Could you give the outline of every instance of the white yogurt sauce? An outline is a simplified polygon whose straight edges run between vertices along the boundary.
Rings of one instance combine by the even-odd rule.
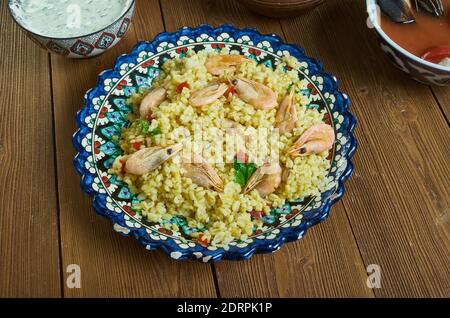
[[[75,37],[85,35],[99,31],[108,26],[122,16],[129,7],[132,0],[14,0],[11,5],[12,12],[23,27],[39,35],[58,38],[64,38]]]

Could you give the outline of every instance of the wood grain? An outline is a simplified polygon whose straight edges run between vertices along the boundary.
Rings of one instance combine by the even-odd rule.
[[[120,44],[109,52],[95,59],[78,61],[52,56],[52,65],[58,173],[58,183],[60,200],[62,253],[64,269],[69,264],[79,264],[82,272],[82,289],[64,289],[65,297],[212,297],[216,295],[210,266],[191,262],[176,262],[171,260],[161,252],[148,252],[133,239],[124,239],[114,232],[110,222],[96,215],[91,208],[91,200],[81,193],[79,179],[72,166],[72,159],[75,153],[70,143],[71,137],[75,129],[74,117],[78,109],[83,106],[83,93],[96,84],[97,75],[103,70],[112,67],[116,56],[129,52],[138,40],[151,40],[157,33],[164,31],[159,8],[158,1],[138,1],[136,15],[133,20],[134,26]]]
[[[126,37],[116,48],[97,58],[78,61],[52,56],[49,64],[49,55],[28,39],[7,14],[6,1],[0,1],[0,73],[4,80],[0,95],[0,160],[3,164],[0,174],[0,297],[216,297],[213,274],[217,276],[218,290],[221,297],[374,297],[450,297],[450,224],[449,145],[450,88],[429,88],[413,81],[392,66],[379,48],[375,37],[365,26],[364,1],[328,1],[323,5],[298,17],[279,21],[258,16],[233,0],[161,0],[161,9],[158,0],[140,0],[132,28]],[[75,153],[70,141],[75,128],[74,115],[82,105],[84,92],[95,85],[98,72],[111,67],[117,55],[129,52],[137,41],[150,40],[165,28],[171,32],[183,26],[196,26],[202,23],[219,24],[232,23],[239,27],[256,27],[260,32],[284,34],[286,40],[303,46],[308,54],[322,60],[328,71],[337,75],[342,90],[350,95],[359,124],[356,134],[359,141],[359,149],[353,161],[356,168],[354,175],[346,185],[346,194],[342,202],[334,206],[328,221],[310,230],[302,240],[287,245],[274,255],[259,255],[246,262],[222,262],[213,266],[189,262],[174,262],[160,252],[148,252],[131,239],[125,239],[114,233],[109,222],[95,214],[91,207],[91,200],[81,192],[71,161]],[[70,264],[81,265],[82,289],[65,288],[66,267]],[[366,287],[366,267],[369,263],[381,265],[381,289],[371,290]]]
[[[6,1],[1,1],[0,6],[0,76],[2,80],[2,87],[0,91],[0,161],[2,165],[0,172],[0,297],[61,297],[60,280],[56,190],[54,167],[54,144],[52,124],[52,113],[48,55],[27,38],[8,15]]]
[[[311,230],[306,237],[298,242],[286,245],[283,249],[273,255],[259,255],[246,262],[222,262],[215,265],[221,297],[343,297],[348,296],[373,297],[373,293],[366,285],[367,275],[344,210],[342,204],[338,204],[333,209],[331,217],[326,223]],[[183,26],[194,26],[204,23],[219,25],[223,23],[232,23],[239,27],[256,27],[261,33],[277,33],[282,35],[282,31],[278,20],[264,18],[252,13],[235,1],[196,1],[168,0],[162,2],[163,13],[167,29],[173,31]]]
[[[448,124],[450,121],[450,87],[433,87],[432,89],[443,112],[446,117]]]
[[[449,265],[450,259],[449,231],[450,193],[449,181],[450,167],[448,159],[450,155],[449,127],[428,87],[415,82],[393,67],[382,53],[374,36],[365,26],[366,15],[363,2],[346,0],[337,2],[330,1],[316,11],[297,19],[285,20],[282,24],[289,41],[301,43],[311,55],[317,56],[340,79],[342,89],[350,94],[353,101],[353,109],[360,123],[358,133],[359,149],[354,161],[357,171],[347,186],[347,192],[343,202],[347,212],[365,264],[380,264],[382,271],[382,288],[375,290],[376,295],[382,297],[450,297]],[[441,93],[442,103],[449,105],[449,96]]]

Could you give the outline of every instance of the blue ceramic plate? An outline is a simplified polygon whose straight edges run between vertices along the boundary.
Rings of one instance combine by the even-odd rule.
[[[100,74],[97,86],[85,95],[85,106],[77,115],[78,130],[72,139],[78,152],[74,161],[75,167],[82,177],[81,186],[84,191],[93,197],[93,205],[97,213],[106,217],[112,221],[114,229],[121,234],[134,237],[149,250],[161,249],[175,260],[195,259],[205,262],[214,262],[222,259],[239,260],[249,259],[254,253],[270,253],[276,251],[286,242],[294,241],[301,238],[309,228],[327,218],[331,206],[341,198],[344,192],[343,182],[352,174],[352,165],[350,160],[356,148],[356,141],[352,133],[356,123],[354,116],[348,110],[350,102],[346,95],[338,91],[337,78],[323,72],[321,63],[306,56],[301,48],[290,44],[285,44],[277,35],[263,35],[252,29],[238,29],[227,24],[215,29],[208,25],[202,25],[196,28],[184,28],[174,33],[161,33],[151,43],[141,42],[133,50],[131,54],[120,56],[115,63],[114,69],[105,71]],[[115,158],[121,154],[121,150],[114,138],[120,135],[122,127],[127,125],[126,116],[131,110],[125,101],[141,87],[150,87],[153,79],[159,74],[161,66],[166,60],[185,56],[187,49],[219,51],[226,47],[234,50],[270,67],[275,67],[284,55],[289,54],[297,58],[301,63],[298,76],[310,82],[304,93],[310,95],[312,102],[307,106],[327,111],[323,120],[335,129],[337,140],[330,154],[332,166],[329,172],[331,182],[329,191],[325,192],[320,196],[301,199],[287,203],[282,209],[275,209],[264,219],[265,225],[245,241],[234,241],[226,249],[207,245],[203,242],[192,240],[187,234],[191,230],[182,218],[175,217],[169,222],[177,225],[181,232],[172,232],[164,229],[161,225],[147,222],[132,206],[139,200],[122,182],[108,172]]]

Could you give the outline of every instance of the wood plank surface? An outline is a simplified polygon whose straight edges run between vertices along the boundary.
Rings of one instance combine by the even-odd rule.
[[[373,297],[373,293],[366,285],[367,274],[352,233],[342,203],[334,207],[330,218],[323,224],[314,228],[302,240],[287,245],[273,255],[258,255],[246,262],[222,262],[214,266],[217,274],[219,288],[221,297],[343,297],[348,296]],[[216,26],[225,23],[232,23],[239,27],[256,27],[261,33],[276,33],[282,36],[282,31],[278,20],[265,18],[252,13],[235,1],[204,1],[162,0],[162,6],[165,23],[168,31],[174,31],[183,26],[195,26],[205,22]]]
[[[0,297],[329,297],[450,297],[450,183],[450,146],[449,142],[450,87],[427,87],[413,81],[393,67],[381,51],[373,32],[366,28],[364,1],[345,0],[331,1],[298,17],[281,20],[266,18],[252,13],[236,0],[139,0],[131,30],[118,46],[100,57],[84,60],[72,60],[48,54],[29,40],[8,15],[6,1],[0,2],[0,75],[4,80],[0,95],[0,160],[3,164],[0,174]],[[109,221],[97,216],[91,207],[91,201],[81,190],[72,162],[75,151],[70,143],[75,127],[74,115],[83,105],[83,94],[96,84],[97,74],[112,66],[117,55],[129,52],[138,41],[151,39],[162,30],[174,31],[183,26],[196,26],[203,23],[217,25],[231,23],[239,27],[256,27],[261,33],[276,33],[304,48],[308,55],[316,57],[324,63],[326,71],[339,77],[341,89],[351,97],[359,125],[356,133],[360,146],[354,159],[355,173],[346,186],[346,193],[342,201],[334,206],[328,221],[311,229],[301,241],[288,244],[274,255],[258,255],[245,262],[222,262],[213,266],[192,262],[174,262],[161,252],[148,252],[132,239],[125,239],[114,232]],[[71,264],[81,265],[82,289],[66,288],[66,267]],[[366,266],[377,263],[381,268],[381,288],[372,290],[366,286]]]
[[[450,155],[449,127],[429,88],[410,79],[391,65],[379,48],[372,31],[365,27],[366,14],[363,1],[344,0],[340,1],[329,1],[317,10],[299,18],[282,21],[289,41],[302,44],[308,53],[317,57],[338,76],[342,89],[350,94],[353,101],[353,110],[359,121],[358,138],[360,147],[354,160],[356,172],[347,186],[347,192],[343,201],[365,264],[380,264],[382,273],[381,289],[375,289],[376,297],[450,297],[450,253],[449,236],[450,188],[449,184],[450,166],[448,159]],[[449,103],[448,87],[438,91],[443,103]]]
[[[0,297],[61,297],[58,236],[56,183],[54,169],[54,146],[51,97],[48,54],[29,40],[8,15],[6,1],[0,1],[0,77],[3,83],[0,92],[0,161],[2,165],[0,172]]]
[[[82,289],[64,289],[64,296],[69,297],[212,297],[216,294],[210,265],[191,262],[177,262],[170,259],[161,252],[149,252],[132,239],[125,239],[114,232],[110,222],[96,215],[91,208],[91,200],[81,193],[78,176],[72,166],[72,159],[75,153],[70,141],[75,128],[74,118],[77,110],[82,106],[84,93],[96,84],[97,75],[104,69],[111,68],[116,57],[121,54],[130,52],[132,47],[140,40],[150,40],[158,33],[164,31],[158,1],[137,1],[137,10],[133,22],[134,26],[118,46],[98,58],[78,61],[52,56],[55,122],[61,219],[61,229],[63,268],[70,264],[80,264],[82,276]]]
[[[435,96],[443,112],[446,117],[448,124],[450,121],[450,88],[448,87],[433,87],[432,89]]]

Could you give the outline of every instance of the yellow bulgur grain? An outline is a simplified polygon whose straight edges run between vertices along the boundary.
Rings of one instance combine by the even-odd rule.
[[[306,129],[321,122],[324,114],[314,109],[306,109],[311,100],[300,92],[308,86],[306,81],[299,80],[297,70],[301,65],[294,57],[286,56],[274,70],[254,61],[244,63],[237,67],[235,75],[263,83],[272,89],[278,95],[278,102],[282,101],[288,90],[292,87],[296,90],[298,119],[293,133],[281,135],[278,144],[279,159],[284,166],[290,169],[289,177],[276,191],[263,200],[256,190],[244,195],[240,185],[234,181],[233,163],[226,163],[225,153],[225,145],[221,148],[218,135],[204,132],[202,150],[190,145],[194,151],[206,151],[206,145],[210,145],[210,156],[222,158],[225,162],[212,164],[224,182],[224,192],[220,193],[202,188],[183,176],[181,166],[177,160],[169,160],[157,169],[143,176],[137,176],[129,174],[121,175],[122,165],[129,155],[136,152],[135,143],[139,142],[144,147],[160,146],[165,147],[179,142],[180,136],[177,129],[183,128],[183,136],[187,135],[194,136],[196,129],[201,128],[203,132],[213,127],[223,132],[225,119],[234,121],[246,127],[261,128],[273,128],[275,120],[276,108],[269,111],[255,109],[234,95],[229,99],[222,97],[210,105],[195,110],[189,103],[191,91],[203,88],[216,79],[206,71],[205,62],[210,53],[189,51],[186,58],[168,60],[162,66],[162,73],[153,83],[154,87],[164,87],[167,91],[167,100],[154,110],[150,130],[159,129],[161,133],[154,136],[143,136],[137,124],[133,124],[123,130],[119,142],[124,154],[115,161],[109,172],[117,174],[128,184],[131,191],[140,195],[141,201],[138,205],[142,215],[151,222],[160,222],[169,220],[174,216],[184,216],[190,227],[204,229],[203,233],[194,232],[191,237],[205,239],[212,245],[225,246],[234,240],[244,240],[251,236],[255,228],[263,226],[262,220],[251,218],[250,212],[254,210],[269,213],[271,207],[281,207],[286,201],[319,194],[326,189],[328,182],[327,176],[330,166],[326,153],[296,158],[286,157],[285,152]],[[141,90],[130,98],[129,102],[136,114],[143,98],[149,90]],[[177,86],[186,81],[191,89],[185,88],[177,93]],[[139,117],[132,114],[127,118],[133,122]],[[226,81],[231,74],[224,74],[219,80]],[[170,229],[178,231],[178,226],[171,224]],[[293,70],[285,71],[285,66],[290,66]]]

